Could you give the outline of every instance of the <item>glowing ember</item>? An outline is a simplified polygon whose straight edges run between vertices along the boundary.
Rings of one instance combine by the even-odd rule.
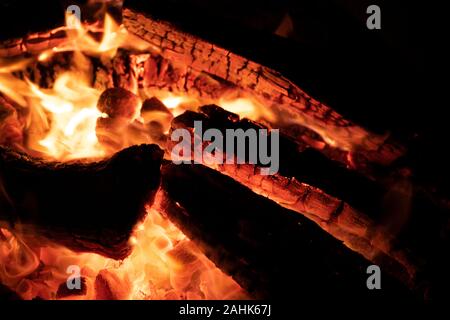
[[[31,247],[18,237],[1,228],[4,240],[0,240],[0,281],[14,289],[25,299],[31,299],[38,296],[47,299],[57,298],[58,288],[66,283],[68,276],[67,270],[71,265],[80,266],[81,276],[85,279],[87,290],[84,295],[67,297],[73,299],[119,298],[124,299],[236,299],[245,298],[245,293],[231,278],[225,275],[208,260],[193,243],[182,234],[176,227],[154,210],[149,210],[148,216],[145,222],[137,227],[135,235],[131,240],[134,244],[133,253],[123,261],[117,261],[94,254],[77,254],[65,248],[49,243]],[[114,281],[111,285],[113,296],[104,296],[95,289],[95,283],[99,281],[99,274],[113,274]]]

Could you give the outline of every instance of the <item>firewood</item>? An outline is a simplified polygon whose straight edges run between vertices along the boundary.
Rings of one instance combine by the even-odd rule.
[[[447,236],[449,221],[448,212],[415,189],[407,177],[394,176],[388,181],[378,183],[344,167],[338,162],[328,159],[312,148],[301,150],[296,149],[296,144],[282,134],[280,140],[280,168],[277,174],[270,176],[260,176],[258,166],[247,164],[240,165],[228,164],[214,166],[214,168],[246,186],[253,191],[305,216],[315,222],[334,237],[344,242],[348,247],[364,256],[422,294],[427,296],[444,297],[448,295],[441,284],[450,282],[442,266],[447,265],[445,256],[436,256],[434,248],[448,248],[450,244]],[[202,121],[203,131],[213,127],[224,133],[227,128],[234,129],[262,128],[261,125],[239,117],[215,106],[200,107],[200,113],[187,112],[173,120],[172,128],[188,128],[194,136],[192,129],[194,121]],[[438,273],[440,280],[434,280]]]
[[[423,262],[418,260],[413,266],[403,251],[403,243],[423,234],[421,241],[415,244],[421,255],[437,265],[443,258],[437,254],[432,254],[430,248],[445,252],[449,243],[441,243],[441,237],[448,237],[448,211],[437,211],[425,201],[413,199],[415,208],[405,227],[403,221],[396,222],[399,235],[392,246],[383,247],[391,239],[385,234],[377,234],[375,224],[380,224],[377,214],[381,205],[379,201],[397,175],[391,176],[397,165],[405,160],[403,156],[405,149],[393,139],[374,134],[355,124],[348,121],[324,104],[311,97],[296,85],[275,71],[196,37],[180,31],[171,24],[153,19],[134,7],[137,1],[127,1],[124,13],[124,21],[129,31],[140,36],[160,50],[159,54],[137,54],[120,50],[114,61],[105,66],[101,63],[95,66],[93,78],[95,83],[104,89],[115,85],[135,92],[137,87],[162,89],[216,99],[222,97],[227,90],[232,89],[257,99],[277,115],[283,114],[305,125],[282,126],[282,133],[294,140],[294,144],[303,151],[299,156],[287,160],[300,159],[305,167],[318,168],[314,171],[303,171],[293,166],[281,166],[287,172],[263,179],[254,174],[255,166],[223,166],[218,169],[259,193],[263,194],[286,207],[302,213],[318,223],[326,230],[355,250],[372,259],[383,257],[392,262],[392,256],[400,274],[405,271],[407,282],[416,277],[416,265]],[[64,40],[64,35],[55,31],[27,36],[23,39],[7,41],[0,44],[0,56],[6,57],[35,54],[52,47]],[[28,78],[44,87],[50,86],[59,67],[64,65],[64,57],[71,54],[55,54],[56,62],[38,62],[19,75],[30,73]],[[21,125],[14,113],[8,112],[6,120],[0,122],[0,143],[12,145],[22,144]],[[428,197],[439,201],[449,208],[446,194],[439,196],[433,181],[428,184],[426,169],[424,173],[414,172],[416,180],[424,179],[427,183],[423,187]],[[399,193],[407,207],[409,201],[407,189],[411,181],[401,175],[398,183],[389,190],[389,198],[395,198]],[[321,151],[329,159],[336,160],[378,182],[374,184],[348,173],[309,148]],[[150,130],[156,129],[159,134],[166,131],[156,123],[151,123]],[[428,272],[433,273],[433,268],[426,266]],[[137,56],[141,64],[137,69]],[[373,250],[374,244],[382,247]],[[274,125],[266,121],[269,127]]]
[[[280,168],[276,174],[269,176],[260,175],[260,166],[251,164],[225,164],[213,165],[214,168],[227,175],[259,194],[267,197],[288,209],[296,211],[313,221],[336,238],[342,241],[349,247],[373,262],[390,265],[391,270],[408,285],[413,286],[416,267],[406,255],[406,249],[391,251],[390,242],[393,237],[380,228],[381,220],[381,208],[385,190],[378,184],[353,171],[349,171],[338,162],[330,160],[314,149],[298,150],[297,145],[285,136],[280,135]],[[202,121],[203,131],[212,128],[217,129],[225,135],[226,129],[264,129],[262,126],[212,105],[201,107],[199,113],[188,111],[172,120],[172,130],[183,128],[190,130],[192,139],[194,137],[194,121]],[[226,150],[221,150],[224,154],[227,158]],[[170,141],[172,148],[175,142]]]
[[[178,29],[175,24],[152,17],[151,5],[137,1],[127,1],[123,10],[123,22],[128,31],[142,38],[161,50],[161,56],[156,64],[154,55],[149,58],[148,71],[144,77],[144,87],[153,86],[196,93],[202,95],[226,90],[226,86],[239,89],[262,102],[277,116],[283,114],[285,118],[302,123],[308,128],[326,135],[328,139],[339,143],[341,148],[350,152],[353,158],[351,165],[365,173],[371,175],[373,166],[380,165],[386,166],[391,164],[405,153],[405,148],[396,141],[373,133],[344,118],[328,106],[312,97],[291,81],[278,72],[237,54]],[[284,133],[293,137],[297,132],[287,127],[282,129]],[[216,90],[203,90],[205,81],[209,84],[205,87],[213,86]],[[324,151],[339,150],[339,147]]]
[[[58,29],[53,30],[41,32],[24,36],[23,38],[15,39],[8,40],[0,43],[0,57],[11,57],[18,56],[24,54],[34,54],[39,53],[50,48],[55,47],[67,40],[65,31]]]
[[[378,297],[365,287],[366,269],[371,263],[345,247],[341,242],[335,239],[307,219],[278,205],[266,198],[258,195],[234,180],[202,165],[176,165],[169,163],[162,166],[162,189],[154,206],[168,216],[190,239],[194,241],[213,262],[232,277],[253,296],[258,298],[277,297],[303,297],[325,299],[340,296],[345,293],[355,297],[367,296]],[[382,298],[393,297],[397,294],[410,297],[407,289],[387,275],[383,274],[383,291]]]
[[[168,22],[152,19],[148,12],[138,11],[133,7],[142,7],[138,2],[126,2],[123,12],[123,21],[128,31],[142,38],[158,49],[159,53],[135,53],[122,49],[110,64],[95,58],[89,58],[94,66],[93,75],[95,87],[103,89],[114,87],[122,87],[135,93],[138,88],[148,89],[153,88],[202,96],[213,99],[218,99],[231,90],[238,90],[259,100],[275,114],[281,115],[290,120],[296,120],[298,124],[292,125],[283,124],[281,130],[301,145],[305,143],[316,147],[329,157],[340,161],[369,176],[377,178],[376,168],[380,165],[385,166],[391,165],[405,153],[405,148],[393,138],[388,138],[372,133],[342,117],[328,106],[314,99],[295,84],[277,72],[248,59],[228,51],[218,46],[181,31]],[[25,54],[37,54],[65,41],[65,32],[52,31],[33,34],[24,38],[0,43],[0,57],[13,57]],[[43,63],[38,62],[29,68],[36,75],[45,69],[49,69],[49,75],[46,70],[43,75],[45,84],[52,83],[54,74],[50,67],[44,68],[38,67]],[[317,132],[325,133],[328,139],[337,141],[341,144],[340,148],[328,144]],[[71,53],[61,53],[66,56]],[[145,58],[144,64],[140,61]]]
[[[10,229],[19,224],[23,233],[35,232],[76,251],[97,253],[116,259],[123,259],[132,251],[128,241],[135,225],[145,217],[145,205],[151,205],[160,182],[160,163],[163,153],[156,145],[141,145],[126,149],[105,160],[89,163],[80,161],[68,163],[46,162],[0,146],[0,179],[1,183],[0,204],[0,221]]]
[[[282,75],[259,64],[181,31],[169,23],[154,19],[143,10],[136,10],[137,5],[147,6],[134,1],[125,3],[124,22],[129,31],[140,36],[157,48],[162,49],[138,53],[121,49],[111,63],[97,58],[89,57],[92,65],[94,86],[99,89],[122,87],[135,92],[136,86],[145,90],[150,88],[215,99],[219,99],[231,90],[259,99],[271,112],[278,115],[285,113],[288,119],[304,119],[304,125],[279,123],[282,132],[293,139],[299,147],[310,146],[325,154],[327,158],[336,160],[382,183],[393,173],[397,174],[398,166],[406,165],[406,171],[419,162],[417,155],[405,154],[405,147],[392,137],[374,135],[355,124],[349,122],[327,106],[315,100]],[[65,40],[65,32],[55,31],[32,34],[21,39],[0,42],[0,57],[16,57],[23,54],[34,55],[51,48]],[[38,61],[19,74],[27,77],[45,88],[51,85],[58,70],[65,69],[70,65],[70,52],[55,54],[50,61]],[[436,184],[429,179],[430,164],[425,164],[413,172],[416,182],[428,198],[450,210],[450,202],[444,189],[436,191]],[[318,129],[338,138],[360,137],[361,144],[354,146],[351,151],[336,147],[318,133]],[[317,124],[315,130],[308,125],[310,121]],[[427,141],[425,145],[432,145],[431,141]]]
[[[123,50],[119,50],[112,62],[114,85],[116,87],[123,88],[129,90],[130,92],[137,93],[138,87],[138,82],[136,72],[133,66],[136,65],[136,61],[134,61],[134,57],[131,55],[129,51]]]

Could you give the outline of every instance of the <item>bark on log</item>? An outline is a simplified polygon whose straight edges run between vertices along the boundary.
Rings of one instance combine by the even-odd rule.
[[[181,90],[203,93],[210,97],[231,87],[239,87],[236,83],[242,78],[250,78],[250,93],[259,81],[268,83],[267,88],[275,87],[267,93],[270,97],[273,93],[289,92],[292,84],[276,74],[277,73],[246,59],[180,31],[165,22],[157,21],[134,10],[135,1],[125,3],[124,22],[133,33],[139,27],[141,36],[161,49],[162,55],[155,55],[154,51],[145,53],[136,53],[120,50],[114,62],[104,64],[98,59],[92,58],[94,69],[93,81],[100,90],[113,87],[123,87],[135,93],[136,83],[140,86],[153,85],[170,89],[176,87]],[[356,167],[371,176],[375,176],[385,173],[373,163],[392,163],[391,159],[398,159],[398,155],[404,153],[404,147],[388,138],[378,149],[367,152],[358,148],[351,153],[332,146],[313,130],[297,125],[288,125],[282,129],[290,136],[296,138],[300,145],[305,143],[320,150],[328,157]],[[21,39],[16,39],[0,42],[0,57],[13,57],[19,55],[36,54],[60,44],[67,39],[63,28],[50,31],[31,34]],[[295,96],[271,104],[274,111],[279,110],[297,114],[298,108],[286,108],[286,102],[294,104],[303,103],[308,111],[300,110],[310,114],[312,119],[331,119],[324,128],[334,134],[332,128],[351,132],[347,137],[356,136],[360,138],[358,127],[351,124],[346,129],[345,120],[341,120],[343,128],[332,124],[339,119],[328,107],[319,104],[305,94],[305,99],[299,97],[297,102],[291,101]],[[229,61],[230,72],[236,71],[235,81],[225,80],[215,69],[226,69]],[[438,200],[449,209],[448,198],[444,195],[440,195]],[[197,60],[198,66],[186,65],[185,61]],[[436,197],[431,187],[426,187],[430,197]],[[142,79],[143,75],[157,76],[157,80],[151,77]],[[362,129],[362,136],[371,135]],[[172,58],[182,57],[181,62]],[[148,66],[141,73],[144,65]]]
[[[138,86],[135,69],[138,64],[137,60],[138,55],[134,55],[129,51],[121,49],[111,61],[92,56],[86,56],[86,60],[84,61],[83,68],[92,72],[92,86],[101,91],[111,88],[121,88],[126,89],[134,93],[138,93]],[[43,61],[35,60],[31,61],[25,70],[16,72],[15,75],[21,79],[26,78],[37,84],[42,88],[51,88],[58,75],[73,68],[75,64],[73,52],[66,52],[54,53],[51,58]],[[49,48],[43,48],[43,51]],[[37,56],[39,52],[34,55]]]
[[[373,136],[361,128],[341,119],[329,108],[315,101],[291,83],[273,71],[244,58],[182,32],[165,22],[156,21],[127,7],[124,11],[124,21],[130,31],[137,34],[162,50],[160,55],[153,52],[139,53],[121,50],[112,62],[108,63],[96,58],[90,58],[93,66],[93,82],[95,87],[101,90],[114,87],[122,87],[136,93],[136,86],[142,89],[149,88],[160,88],[169,90],[200,94],[207,98],[219,98],[231,89],[242,88],[251,94],[256,93],[276,113],[287,112],[289,119],[306,117],[304,120],[318,121],[319,127],[332,135],[344,133],[345,137],[367,137],[368,142]],[[382,182],[392,174],[397,175],[401,168],[408,168],[418,160],[414,158],[400,157],[406,149],[390,138],[374,137],[379,142],[384,142],[373,150],[374,143],[364,143],[351,152],[338,148],[327,141],[305,123],[304,126],[296,124],[283,124],[281,130],[287,135],[293,138],[300,148],[311,146],[324,154],[330,159],[336,160],[356,169],[371,178]],[[65,41],[65,34],[61,29],[48,32],[37,33],[18,40],[12,40],[0,43],[0,57],[10,57],[25,54],[37,54]],[[428,168],[420,168],[419,172],[413,172],[418,186],[428,198],[446,209],[450,208],[448,197],[445,192],[435,191],[436,185],[428,181]],[[52,65],[47,65],[43,62],[32,66],[26,74],[40,74],[44,82],[52,84],[54,72]],[[225,80],[222,69],[226,69],[232,78]],[[305,96],[288,94],[293,90],[300,92]],[[197,62],[193,65],[188,65],[193,61]],[[370,145],[367,151],[364,145]],[[393,163],[393,167],[385,166]]]
[[[160,165],[163,153],[156,145],[140,145],[121,151],[109,159],[91,163],[76,162],[72,163],[55,163],[42,161],[0,146],[0,222],[10,228],[20,224],[23,233],[36,232],[76,251],[97,253],[116,259],[123,259],[132,251],[128,241],[134,227],[145,215],[145,206],[152,204],[160,182]]]
[[[56,46],[62,43],[66,40],[66,31],[59,29],[53,29],[55,30],[41,32],[28,35],[24,36],[23,38],[7,40],[7,41],[0,42],[0,58],[7,58],[19,56],[25,54],[37,54],[48,49]]]
[[[283,114],[288,118],[304,125],[283,125],[282,131],[301,142],[316,147],[327,155],[355,167],[359,170],[370,175],[375,175],[373,164],[389,165],[405,153],[404,147],[391,139],[373,134],[343,118],[327,106],[314,99],[279,73],[193,36],[180,31],[168,23],[153,20],[147,15],[125,8],[123,12],[123,21],[128,30],[161,50],[161,55],[150,53],[139,54],[121,50],[110,64],[101,63],[99,59],[91,58],[94,66],[93,80],[97,88],[104,89],[114,87],[121,87],[136,93],[138,87],[149,88],[153,87],[162,88],[213,98],[219,98],[231,88],[240,89],[259,99],[272,110],[274,114]],[[28,54],[36,55],[66,41],[66,32],[60,28],[55,30],[28,35],[21,39],[8,40],[0,43],[0,58],[8,58]],[[338,148],[328,145],[318,133],[340,144]],[[53,79],[46,79],[46,83],[51,83]],[[145,66],[139,69],[138,65]],[[37,69],[32,66],[31,70]]]
[[[220,164],[211,166],[251,189],[251,190],[272,200],[286,208],[300,213],[316,223],[334,237],[344,242],[348,247],[361,254],[367,259],[382,265],[389,265],[389,271],[411,287],[415,285],[415,275],[417,267],[411,260],[404,246],[393,250],[390,243],[395,237],[380,227],[383,199],[385,190],[374,182],[344,168],[339,163],[331,161],[312,149],[299,151],[293,142],[281,134],[280,141],[280,165],[279,172],[270,176],[260,175],[261,166],[250,164]],[[192,138],[199,135],[194,130],[194,121],[202,121],[203,131],[212,128],[220,130],[225,138],[226,129],[262,129],[262,126],[246,119],[240,120],[238,116],[215,106],[205,106],[200,108],[200,113],[186,112],[172,120],[172,130],[182,128],[190,130]],[[221,150],[224,154],[224,163],[227,156],[226,150]],[[168,153],[176,142],[172,142]]]
[[[206,76],[213,80],[227,82],[257,97],[276,114],[283,114],[291,120],[295,120],[307,127],[335,142],[342,148],[354,152],[353,162],[362,161],[362,163],[353,163],[364,171],[367,163],[389,165],[404,153],[404,148],[395,143],[388,142],[385,137],[378,136],[348,121],[328,107],[311,97],[297,86],[277,72],[189,34],[182,32],[168,22],[154,20],[149,14],[139,12],[130,8],[123,8],[123,22],[129,31],[161,49],[161,56],[171,62],[172,71],[166,67],[164,71],[166,78],[170,78],[175,87],[193,90],[197,87],[196,83]]]
[[[165,213],[189,238],[198,244],[209,258],[223,270],[232,276],[245,289],[256,298],[276,297],[277,298],[302,297],[321,300],[343,298],[391,298],[397,295],[406,299],[411,297],[410,293],[398,282],[383,274],[383,293],[379,295],[365,288],[366,269],[370,262],[348,249],[340,242],[303,217],[278,205],[264,197],[255,194],[247,188],[228,177],[201,165],[184,165],[164,164],[162,171],[162,192],[154,206]]]

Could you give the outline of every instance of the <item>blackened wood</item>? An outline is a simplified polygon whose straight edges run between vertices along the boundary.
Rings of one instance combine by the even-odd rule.
[[[328,104],[340,113],[360,124],[383,131],[388,130],[403,131],[406,126],[415,131],[417,127],[410,115],[417,119],[419,126],[423,125],[420,99],[425,102],[428,95],[424,94],[423,68],[424,62],[420,53],[424,45],[411,45],[399,50],[408,41],[425,44],[414,40],[428,34],[422,30],[426,23],[420,27],[412,22],[424,17],[424,6],[412,5],[407,7],[391,1],[384,1],[379,5],[396,18],[389,22],[389,27],[375,32],[366,28],[366,10],[370,3],[366,1],[304,1],[282,2],[274,0],[262,3],[231,1],[204,1],[190,0],[152,1],[126,0],[123,7],[139,12],[150,13],[155,20],[166,20],[176,25],[179,29],[190,33],[279,71],[319,100]],[[261,28],[279,13],[271,6],[282,7],[287,12],[299,41],[273,36],[275,29],[262,32]],[[261,19],[259,14],[267,10],[267,18]],[[366,70],[367,62],[371,60],[371,72]],[[418,112],[412,110],[411,105],[416,105]],[[391,39],[383,42],[383,37]],[[252,28],[247,27],[253,22]]]
[[[268,197],[285,207],[300,213],[319,224],[322,228],[354,250],[380,266],[413,288],[427,299],[440,299],[449,295],[444,288],[446,283],[450,283],[449,277],[445,271],[448,250],[450,243],[448,234],[450,223],[448,211],[433,202],[414,184],[407,173],[392,176],[381,183],[368,179],[361,175],[344,167],[338,162],[330,160],[312,148],[301,150],[296,149],[296,144],[281,134],[280,141],[280,170],[275,176],[257,178],[258,166],[244,165],[217,165],[219,171],[228,175],[258,193]],[[258,124],[239,117],[215,106],[200,107],[200,113],[187,112],[174,119],[171,127],[192,129],[194,120],[202,121],[203,129],[216,128],[224,133],[226,129],[259,129],[264,127]]]
[[[151,205],[160,181],[160,163],[163,153],[156,145],[142,145],[125,149],[109,159],[91,163],[76,162],[66,163],[46,162],[0,146],[0,179],[1,183],[0,206],[0,220],[12,227],[19,224],[24,231],[37,232],[76,251],[94,252],[116,259],[123,259],[132,251],[128,241],[134,227],[145,215],[145,205]]]
[[[279,172],[282,176],[289,177],[294,177],[298,180],[316,187],[333,196],[345,201],[357,209],[362,211],[373,217],[377,215],[380,210],[379,206],[385,191],[382,186],[360,174],[348,169],[341,163],[329,159],[324,155],[318,151],[312,148],[305,148],[305,150],[299,150],[298,145],[288,137],[281,133],[279,141],[280,146],[279,151],[279,162],[280,160]],[[239,120],[239,116],[226,111],[218,106],[212,105],[200,107],[199,112],[207,117],[203,122],[204,130],[211,128],[216,128],[220,130],[225,134],[225,129],[243,129],[244,131],[249,129],[258,130],[267,128],[245,118]]]
[[[160,20],[152,16],[148,6],[144,5],[144,12],[136,10],[134,1],[129,1],[123,11],[123,21],[128,30],[161,49],[161,56],[171,62],[176,70],[172,74],[171,81],[180,84],[179,86],[195,91],[201,91],[196,88],[196,82],[206,74],[231,84],[260,100],[276,114],[283,114],[288,118],[304,124],[317,132],[325,131],[329,138],[339,143],[342,148],[347,150],[351,149],[355,155],[353,165],[360,170],[367,171],[367,167],[371,167],[375,164],[389,165],[404,153],[404,147],[380,135],[374,134],[345,118],[327,105],[319,101],[304,91],[295,83],[286,78],[278,72],[249,59],[188,33],[179,30],[174,23]]]
[[[238,283],[256,298],[301,298],[314,299],[383,298],[394,297],[401,299],[410,299],[409,292],[401,285],[383,273],[384,285],[383,290],[377,292],[368,290],[366,286],[366,269],[371,263],[346,247],[310,221],[294,212],[285,209],[264,197],[256,195],[250,190],[232,179],[202,165],[182,165],[164,164],[163,168],[162,188],[163,194],[157,206],[191,239],[198,244],[209,258],[223,270],[235,278]]]
[[[180,31],[173,25],[155,20],[127,8],[124,11],[124,22],[130,32],[142,37],[161,51],[161,55],[151,55],[146,64],[142,86],[146,88],[154,86],[171,90],[175,87],[191,93],[214,98],[220,97],[223,92],[232,87],[243,90],[259,99],[272,108],[274,113],[284,113],[288,119],[297,119],[298,123],[304,122],[306,126],[297,124],[293,127],[283,127],[282,129],[287,135],[297,136],[298,132],[312,127],[316,130],[325,130],[330,137],[340,143],[345,150],[329,146],[320,149],[329,157],[334,157],[368,175],[376,175],[375,170],[378,164],[390,165],[404,153],[405,149],[393,139],[386,139],[381,135],[374,134],[347,120],[328,106],[315,99],[277,72],[264,66],[193,36]],[[97,65],[93,77],[97,86],[103,87],[120,86],[135,92],[138,86],[136,74],[134,57],[122,49],[110,65]],[[64,35],[55,34],[51,33],[34,34],[24,39],[4,42],[0,44],[0,56],[9,57],[27,53],[35,54],[50,48],[64,40]],[[325,144],[322,138],[311,142],[312,146]],[[157,80],[150,76],[157,73]],[[351,155],[352,161],[347,160]]]
[[[259,194],[265,196],[286,208],[298,212],[316,223],[334,237],[342,241],[350,248],[377,264],[390,266],[386,269],[411,287],[414,286],[417,266],[411,261],[404,244],[397,246],[396,250],[391,250],[391,242],[395,235],[392,230],[387,231],[383,228],[382,213],[383,198],[386,191],[381,186],[357,173],[346,169],[338,162],[332,161],[313,149],[298,150],[297,145],[282,134],[279,141],[280,147],[280,167],[278,172],[270,176],[260,176],[261,165],[247,164],[243,165],[225,164],[213,167]],[[193,131],[194,121],[202,121],[203,131],[212,128],[220,130],[225,138],[227,129],[254,129],[259,130],[265,127],[246,119],[240,119],[238,115],[225,111],[215,105],[201,107],[199,113],[188,111],[172,120],[172,129],[183,128],[190,130],[193,137],[197,133]],[[222,150],[227,158],[228,150]]]

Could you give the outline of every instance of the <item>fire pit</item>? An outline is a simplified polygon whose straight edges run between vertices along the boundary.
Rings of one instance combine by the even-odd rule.
[[[132,0],[123,9],[121,25],[107,13],[101,21],[84,23],[67,13],[67,26],[0,44],[0,283],[24,299],[237,299],[308,296],[322,299],[342,294],[352,297],[379,297],[375,290],[368,290],[368,270],[375,265],[383,271],[383,298],[425,299],[437,291],[434,270],[437,262],[428,260],[427,244],[416,243],[422,221],[437,226],[424,230],[431,233],[445,225],[446,218],[424,218],[424,212],[448,213],[448,208],[427,196],[428,191],[411,183],[412,170],[400,163],[409,152],[404,142],[389,135],[374,133],[346,119],[276,71],[181,30],[169,22],[156,19]],[[266,155],[252,152],[252,132]],[[206,130],[221,141],[206,138]],[[439,236],[433,243],[445,244]],[[247,134],[239,143],[238,133]]]

